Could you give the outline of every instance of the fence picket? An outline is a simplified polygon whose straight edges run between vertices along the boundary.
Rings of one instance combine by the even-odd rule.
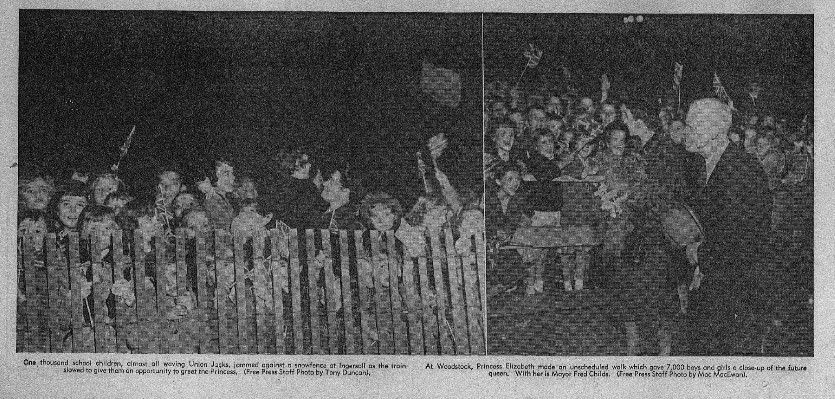
[[[72,296],[73,349],[77,353],[89,353],[94,352],[94,336],[92,326],[92,315],[89,315],[90,319],[90,323],[84,322],[84,306],[88,299],[88,295],[83,288],[89,286],[86,275],[86,268],[80,264],[79,253],[79,237],[77,233],[70,233],[68,237],[69,243],[70,272]]]
[[[69,287],[67,258],[57,249],[57,242],[55,234],[47,234],[46,239],[46,267],[48,282],[48,291],[49,301],[48,312],[49,316],[50,352],[71,352],[72,348],[71,342],[64,339],[69,331],[70,320],[69,316],[71,310],[69,304],[70,295]]]
[[[349,256],[347,231],[342,230],[339,232],[341,271],[341,286],[344,328],[345,340],[345,353],[350,355],[359,353],[355,345],[355,331],[352,298],[351,279],[349,271]]]
[[[234,264],[230,259],[230,245],[231,236],[223,230],[215,230],[215,262],[217,280],[216,289],[218,321],[218,334],[219,350],[221,354],[239,354],[237,324],[235,320],[236,313],[235,300],[230,291],[235,283],[234,276]]]
[[[319,296],[318,281],[320,266],[316,253],[314,230],[308,229],[305,231],[306,237],[307,259],[309,308],[310,326],[310,354],[322,354],[324,353],[321,347],[321,338],[319,308]]]
[[[264,245],[265,235],[263,230],[257,230],[253,235],[253,268],[252,272],[255,301],[257,353],[261,354],[270,353],[274,353],[274,339],[272,326],[268,323],[268,319],[273,312],[273,296],[270,271],[265,267],[264,256]]]
[[[102,240],[97,234],[91,234],[91,263],[93,270],[94,315],[95,319],[94,323],[96,352],[103,353],[112,353],[116,351],[116,340],[115,331],[113,324],[115,320],[110,318],[106,301],[113,282],[113,277],[112,262],[103,262],[102,253],[109,245],[109,240]]]
[[[407,258],[404,253],[403,260],[402,277],[406,300],[405,299],[408,324],[409,344],[409,353],[414,354],[424,354],[425,352],[423,337],[422,306],[415,290],[414,267],[414,258]]]
[[[209,301],[207,284],[209,271],[206,263],[210,261],[206,249],[206,238],[204,232],[197,232],[195,236],[195,257],[196,279],[197,318],[198,322],[197,327],[197,338],[198,352],[202,354],[209,353],[218,353],[212,343],[214,339],[212,330],[217,331],[209,327],[210,323],[210,310],[211,306]]]
[[[246,267],[246,258],[244,250],[245,237],[233,235],[234,259],[234,271],[235,275],[234,282],[234,287],[237,315],[237,324],[239,348],[239,353],[244,354],[248,354],[253,353],[253,344],[248,329],[249,314],[247,313],[246,276],[247,272]]]
[[[112,233],[112,251],[114,282],[119,281],[123,284],[129,284],[128,292],[124,292],[122,296],[115,296],[116,318],[115,323],[116,329],[117,351],[121,353],[129,353],[137,351],[137,323],[135,305],[135,276],[130,259],[126,259],[124,254],[123,239],[123,231],[117,230]],[[130,271],[129,276],[130,280],[126,279],[125,272],[126,267]]]
[[[322,251],[325,257],[322,263],[325,285],[325,304],[328,327],[328,348],[330,354],[339,354],[338,343],[338,330],[336,320],[337,310],[341,304],[341,295],[335,290],[336,286],[336,279],[333,270],[333,256],[330,239],[330,231],[321,229]]]
[[[418,260],[421,296],[423,315],[423,334],[426,348],[424,352],[428,355],[438,355],[438,321],[434,312],[436,306],[436,302],[434,298],[434,293],[430,291],[426,257],[420,256]]]
[[[395,353],[402,354],[409,354],[409,343],[405,325],[403,319],[403,299],[400,292],[401,268],[403,261],[403,257],[398,255],[396,251],[394,231],[390,230],[386,232],[386,241],[388,257],[388,268],[390,282],[389,286],[391,295],[391,304],[393,323],[395,349]]]
[[[299,260],[299,251],[298,232],[295,228],[290,231],[290,264],[292,300],[294,350],[294,354],[303,354],[304,350],[303,343],[303,333],[301,304],[301,284],[300,280],[301,274],[301,266]]]
[[[154,245],[155,245],[155,275],[157,302],[157,313],[154,322],[154,333],[155,338],[159,343],[159,350],[163,353],[170,353],[174,349],[171,345],[169,330],[169,325],[167,316],[174,306],[174,299],[170,293],[169,283],[166,271],[169,269],[167,258],[167,243],[163,232],[160,228],[156,233]]]
[[[274,323],[274,336],[275,340],[274,345],[276,354],[285,354],[286,350],[284,314],[284,293],[289,291],[287,277],[288,276],[287,263],[284,258],[284,249],[287,249],[287,253],[289,258],[289,249],[286,235],[280,234],[280,232],[277,228],[270,231],[271,257],[271,268],[273,287]]]
[[[380,354],[395,354],[395,349],[392,331],[392,325],[391,302],[389,290],[391,283],[388,268],[388,263],[387,259],[389,255],[382,253],[381,242],[383,236],[377,230],[371,230],[370,235],[372,255],[372,270],[374,271],[377,315],[378,323],[378,333],[380,350]]]
[[[457,251],[451,231],[447,229],[445,232],[445,243],[447,258],[447,266],[450,295],[450,304],[452,308],[453,329],[455,340],[455,350],[456,354],[468,354],[470,350],[467,327],[466,304],[463,299],[463,286],[464,280],[462,274],[461,262],[457,256]]]
[[[373,268],[368,253],[364,248],[363,231],[355,231],[355,238],[356,258],[358,274],[359,297],[362,335],[362,344],[363,354],[379,354],[378,342],[376,312],[372,307],[374,286],[373,277]]]
[[[430,232],[430,238],[435,286],[435,297],[437,305],[437,316],[440,342],[442,354],[449,355],[454,353],[454,347],[452,333],[452,328],[448,320],[446,313],[447,308],[446,304],[447,302],[443,272],[445,260],[445,253],[440,243],[440,239],[439,235],[444,233],[440,231]]]

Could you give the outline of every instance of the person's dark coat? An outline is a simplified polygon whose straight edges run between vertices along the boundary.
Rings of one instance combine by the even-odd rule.
[[[283,199],[285,205],[280,219],[292,228],[300,229],[317,228],[319,227],[321,217],[328,207],[327,203],[322,199],[316,187],[310,179],[299,179],[291,178]]]
[[[538,181],[527,184],[530,188],[529,203],[531,209],[537,211],[553,212],[560,211],[562,206],[562,194],[561,183],[552,181],[562,175],[556,158],[550,160],[537,152],[532,154],[528,164],[528,170]]]
[[[697,195],[695,210],[704,229],[705,238],[699,250],[699,265],[704,277],[691,302],[694,332],[691,338],[691,354],[722,355],[754,355],[760,345],[757,341],[772,306],[770,282],[773,277],[764,272],[767,268],[770,231],[771,199],[766,175],[756,159],[736,146],[729,145],[704,186]]]

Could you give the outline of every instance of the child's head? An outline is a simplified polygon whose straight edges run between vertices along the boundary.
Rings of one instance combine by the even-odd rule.
[[[81,234],[86,237],[95,235],[100,238],[104,238],[109,237],[111,233],[119,228],[115,220],[115,213],[110,207],[94,205],[86,212],[82,226]]]
[[[271,215],[265,216],[261,216],[259,213],[259,208],[257,202],[251,199],[246,199],[242,201],[240,210],[237,216],[233,220],[231,226],[232,231],[243,232],[251,232],[257,230],[264,229],[266,224],[272,219]]]
[[[199,202],[193,193],[187,192],[180,192],[174,200],[173,206],[174,210],[175,217],[179,218],[184,216],[191,210],[199,206]]]
[[[360,205],[360,214],[367,226],[371,226],[376,230],[381,231],[394,230],[402,214],[402,209],[398,201],[386,193],[382,192],[372,192],[364,197]]]
[[[118,191],[108,195],[105,201],[105,206],[111,208],[114,212],[115,215],[119,215],[129,202],[131,202],[134,198],[125,192],[123,191]]]
[[[210,230],[210,222],[206,213],[206,212],[200,209],[192,209],[185,214],[183,218],[183,224],[186,229],[186,234],[188,238],[192,238],[196,237],[198,233],[206,232]]]

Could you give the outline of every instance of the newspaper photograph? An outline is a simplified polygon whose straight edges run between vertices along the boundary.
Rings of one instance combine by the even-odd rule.
[[[825,137],[831,99],[832,18],[822,5],[804,1],[664,3],[649,0],[547,4],[285,4],[28,2],[13,4],[4,12],[3,118],[2,214],[0,300],[0,397],[826,397],[835,381],[833,326],[832,249],[826,243],[831,147]]]

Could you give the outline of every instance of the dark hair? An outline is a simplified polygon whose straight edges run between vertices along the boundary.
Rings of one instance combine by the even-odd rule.
[[[630,133],[628,126],[622,121],[616,120],[605,127],[603,131],[603,135],[607,144],[609,141],[613,132],[617,130],[623,131],[628,137]]]

